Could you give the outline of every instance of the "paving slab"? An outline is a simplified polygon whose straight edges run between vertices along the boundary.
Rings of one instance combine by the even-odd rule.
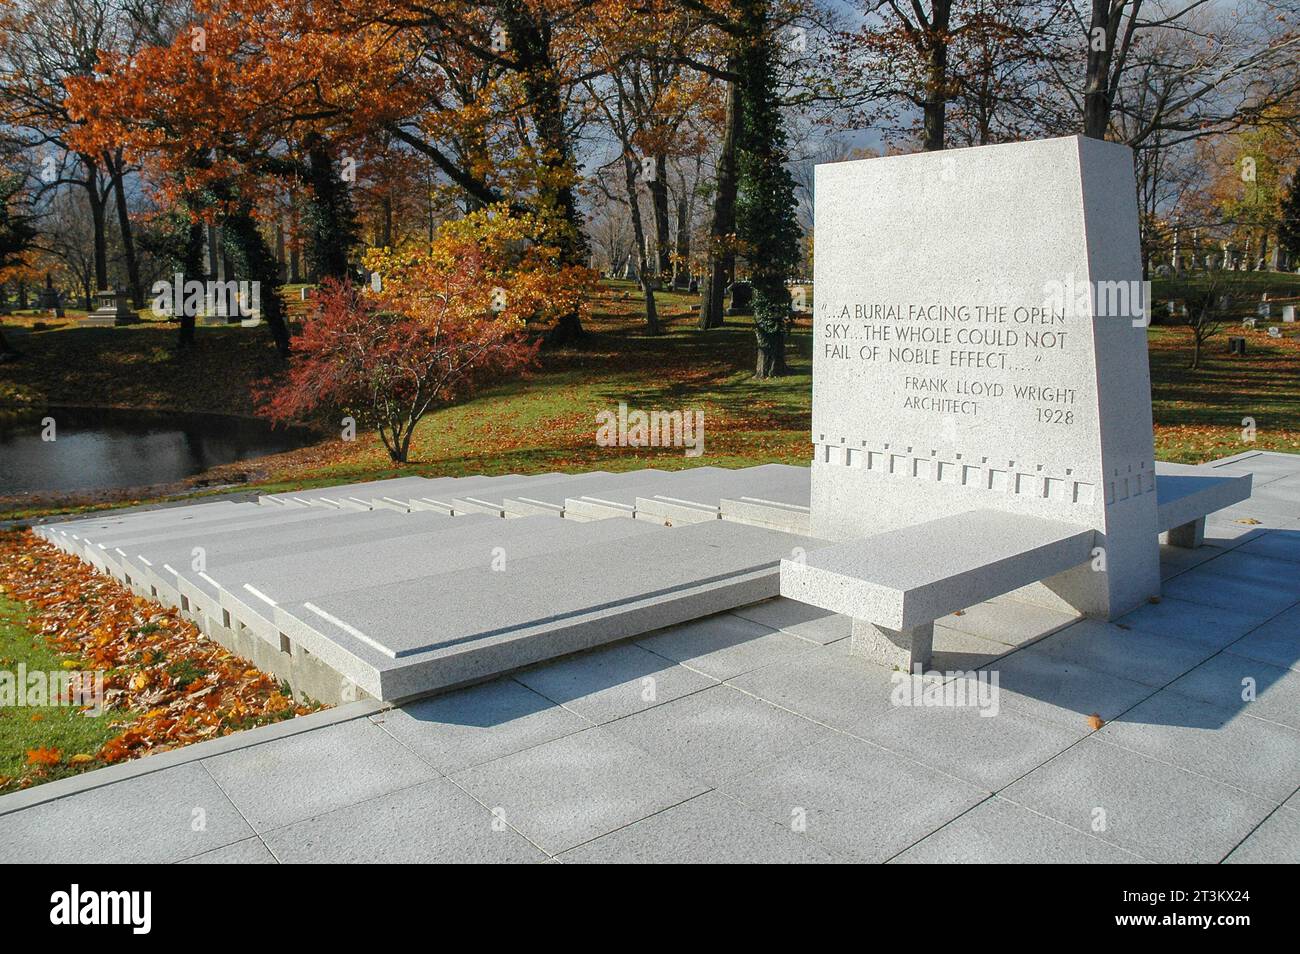
[[[1213,655],[1216,650],[1196,642],[1134,628],[1125,629],[1101,621],[1084,619],[1027,648],[1024,652],[1041,654],[1064,663],[1074,663],[1096,671],[1159,689]]]
[[[1249,703],[1231,707],[1215,705],[1164,689],[1101,729],[1098,735],[1104,740],[1257,795],[1281,804],[1300,784],[1300,732],[1247,714]]]
[[[957,864],[1075,864],[1142,863],[1140,857],[1094,836],[1023,808],[994,795],[948,823],[892,859],[892,863]]]
[[[804,747],[787,757],[724,783],[723,791],[774,821],[804,829],[809,838],[850,860],[861,862],[883,862],[987,797],[979,788],[862,741],[835,734],[817,744]]]
[[[279,863],[260,837],[254,836],[224,847],[211,850],[184,860],[181,864],[224,864],[237,865],[260,864],[275,864]]]
[[[0,815],[0,863],[85,863],[89,861],[111,861],[119,863],[168,863],[238,842],[254,834],[244,818],[200,764],[190,763]]]
[[[1179,575],[1166,583],[1163,589],[1164,598],[1173,598],[1205,606],[1233,610],[1252,617],[1258,622],[1264,621],[1295,603],[1298,596],[1288,587],[1279,586],[1270,581],[1252,581],[1216,572],[1215,567],[1225,556]]]
[[[285,863],[477,864],[534,863],[547,856],[458,787],[445,779],[436,779],[344,807],[267,833],[264,837],[276,856]]]
[[[1006,706],[999,706],[995,715],[985,716],[974,706],[961,707],[910,705],[893,707],[890,712],[864,727],[862,737],[928,765],[978,785],[991,793],[1011,783],[1077,741],[1088,730],[1081,719],[1077,729],[1046,722]]]
[[[1266,819],[1239,845],[1223,861],[1229,864],[1300,864],[1300,813],[1284,808],[1279,808]]]
[[[1241,544],[1239,548],[1241,552],[1264,556],[1293,563],[1300,563],[1300,531],[1283,529],[1269,531]]]
[[[1082,830],[1152,861],[1170,863],[1216,863],[1235,847],[1275,806],[1269,801],[1101,740],[1094,734],[999,793],[1008,800]]]
[[[1226,651],[1293,669],[1300,669],[1300,606],[1296,606],[1280,614],[1229,645]]]
[[[733,864],[748,863],[781,864],[820,863],[836,860],[830,850],[780,824],[752,812],[730,797],[717,792],[709,792],[610,833],[560,855],[559,860],[565,863],[638,864]]]
[[[498,679],[477,686],[413,702],[372,716],[372,721],[407,748],[448,775],[590,728],[593,723],[512,679]]]
[[[848,617],[784,597],[776,598],[730,610],[733,614],[820,644],[827,644],[840,640],[847,640],[852,631],[852,620]]]
[[[1228,608],[1212,606],[1166,596],[1158,603],[1145,605],[1115,620],[1113,624],[1122,629],[1135,630],[1183,639],[1217,651],[1242,637],[1272,616],[1274,612],[1262,612],[1245,607]],[[1208,585],[1216,585],[1212,579]]]
[[[455,774],[452,780],[550,855],[556,855],[704,793],[706,788],[609,733],[605,727],[594,727]]]
[[[612,722],[605,727],[609,732],[651,754],[658,761],[711,786],[788,755],[826,736],[829,729],[726,685],[720,685]]]
[[[1064,628],[1079,619],[1079,614],[1036,605],[1007,597],[1002,597],[969,606],[958,614],[950,614],[935,621],[940,625],[1012,647],[1017,647]]]
[[[716,680],[633,644],[625,643],[549,663],[541,667],[516,674],[517,681],[596,724],[605,723],[717,685]]]
[[[1227,650],[1209,659],[1169,685],[1168,690],[1256,717],[1279,723],[1300,731],[1300,672],[1233,653],[1231,645]]]
[[[817,644],[728,613],[723,613],[647,635],[638,640],[639,645],[658,654],[718,680],[726,680],[768,665],[784,665],[799,655],[813,650]]]
[[[894,683],[891,671],[860,658],[851,657],[828,646],[800,656],[782,665],[766,667],[734,678],[730,683],[742,691],[819,723],[857,735],[862,734],[891,711]]]
[[[1090,716],[1097,715],[1108,723],[1152,694],[1152,687],[1129,679],[1091,669],[1081,664],[1036,652],[1031,647],[1003,657],[985,668],[998,674],[1000,700],[1002,704],[1076,731],[1082,730]]]
[[[253,827],[261,833],[435,777],[438,772],[365,718],[208,758],[202,764]]]

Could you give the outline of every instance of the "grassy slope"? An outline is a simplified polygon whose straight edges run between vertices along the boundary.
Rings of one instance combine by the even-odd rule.
[[[68,706],[23,707],[3,705],[0,709],[0,779],[21,774],[28,750],[39,748],[57,748],[67,757],[82,754],[93,756],[117,731],[112,725],[121,718],[110,713],[90,718],[77,708]],[[45,639],[27,628],[27,608],[0,593],[0,670],[16,674],[20,663],[24,664],[27,672],[54,672],[63,670],[65,659],[48,647]],[[75,767],[65,765],[54,769],[51,778],[75,773]]]
[[[337,440],[260,462],[257,484],[269,490],[412,473],[447,474],[671,468],[708,464],[732,466],[773,461],[801,463],[809,459],[810,327],[802,322],[791,337],[791,376],[757,385],[750,378],[755,344],[746,318],[706,335],[694,331],[696,297],[667,293],[658,297],[667,333],[654,339],[641,334],[639,291],[630,282],[608,282],[594,308],[583,347],[548,353],[535,373],[484,392],[469,402],[428,415],[417,430],[411,466],[392,467],[378,443],[366,434],[352,444]],[[107,404],[248,413],[254,409],[248,382],[272,372],[278,366],[264,329],[199,329],[199,349],[181,360],[171,354],[175,325],[155,323],[127,329],[66,329],[18,334],[29,360],[0,368],[0,397],[7,383],[56,403]],[[1155,327],[1150,335],[1157,452],[1162,459],[1193,462],[1254,448],[1300,452],[1300,340],[1270,340],[1263,329],[1246,332],[1251,352],[1244,358],[1228,358],[1223,335],[1212,340],[1201,370],[1188,372],[1189,336],[1183,328]],[[594,441],[596,412],[616,408],[619,400],[641,409],[704,409],[706,424],[705,454],[688,459],[680,449],[601,448]],[[1300,294],[1300,276],[1260,276],[1264,280]],[[1258,437],[1253,444],[1242,441],[1242,418],[1255,418]],[[296,293],[285,295],[292,310],[301,308]]]

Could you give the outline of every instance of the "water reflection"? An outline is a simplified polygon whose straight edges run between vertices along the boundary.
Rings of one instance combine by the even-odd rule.
[[[41,413],[0,419],[0,495],[58,491],[103,490],[171,482],[197,474],[214,466],[294,449],[312,442],[314,436],[306,429],[272,429],[266,422],[218,415],[126,410],[57,408]],[[55,419],[55,441],[42,441],[42,419],[46,417]]]

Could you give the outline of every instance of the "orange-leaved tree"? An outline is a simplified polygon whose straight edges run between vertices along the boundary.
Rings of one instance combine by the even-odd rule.
[[[315,312],[306,320],[285,374],[261,395],[263,412],[273,420],[287,422],[326,408],[349,416],[361,427],[376,429],[392,461],[407,462],[414,430],[426,412],[467,395],[485,384],[525,369],[534,359],[538,341],[529,324],[550,324],[556,315],[579,308],[593,280],[588,270],[560,264],[561,251],[547,240],[556,226],[533,215],[513,213],[501,203],[444,224],[430,244],[393,250],[376,248],[367,258],[367,265],[382,277],[382,290],[360,289],[348,283],[327,283],[317,297]]]

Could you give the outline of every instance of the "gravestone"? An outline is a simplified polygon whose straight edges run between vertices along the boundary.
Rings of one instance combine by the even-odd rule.
[[[1109,619],[1159,593],[1156,497],[1146,327],[1132,154],[1128,147],[1081,137],[1065,138],[819,165],[816,171],[817,224],[811,525],[814,537],[846,541],[977,509],[1040,517],[1095,529],[1100,553],[1095,561],[1051,578],[1024,596]]]
[[[728,287],[727,292],[730,298],[730,302],[726,310],[726,315],[742,315],[752,313],[753,286],[747,281],[735,281]]]
[[[130,306],[127,291],[122,288],[101,290],[95,294],[97,308],[79,323],[84,326],[107,326],[131,324],[137,322],[138,317]]]

